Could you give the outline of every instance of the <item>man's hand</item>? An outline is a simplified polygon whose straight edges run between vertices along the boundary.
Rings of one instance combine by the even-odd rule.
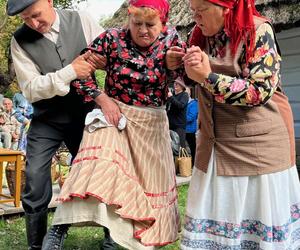
[[[74,59],[71,65],[72,65],[76,73],[78,79],[86,79],[90,77],[91,75],[95,70],[95,68],[87,62],[87,60],[90,56],[91,52],[89,51],[88,50],[85,54],[81,55]]]
[[[103,113],[108,123],[109,123],[117,127],[120,119],[121,118],[121,114],[119,106],[108,96],[104,93],[101,93],[100,95],[96,97],[94,101],[95,101],[98,106],[100,106]]]
[[[187,52],[183,59],[186,73],[189,78],[200,83],[204,81],[209,75],[211,73],[211,69],[209,61],[209,59],[206,53],[202,51],[199,47],[192,47],[188,49],[187,48]]]
[[[176,46],[174,46],[169,49],[166,54],[166,64],[168,69],[171,70],[175,70],[180,67],[180,66],[182,63],[182,59],[185,54],[184,49]]]
[[[106,57],[100,55],[95,53],[91,52],[89,56],[86,60],[92,67],[96,69],[100,69],[104,70],[107,62]]]

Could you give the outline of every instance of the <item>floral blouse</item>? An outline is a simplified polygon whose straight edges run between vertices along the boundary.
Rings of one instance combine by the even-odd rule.
[[[183,68],[173,71],[167,70],[165,58],[167,50],[172,46],[177,46],[185,48],[185,43],[181,41],[177,32],[174,28],[166,27],[160,34],[157,40],[149,47],[147,51],[143,52],[136,46],[132,40],[128,29],[109,29],[98,36],[87,49],[103,55],[107,58],[105,88],[106,94],[111,97],[129,105],[142,106],[160,106],[164,104],[167,98],[167,82],[173,81],[178,74],[182,74]],[[86,101],[90,101],[94,95],[98,88],[94,77],[87,80],[77,80],[72,83],[80,94],[84,95]]]
[[[211,92],[214,96],[216,101],[222,103],[227,103],[233,105],[250,106],[263,105],[268,101],[276,90],[280,90],[280,68],[281,58],[277,51],[272,27],[268,23],[264,23],[257,29],[256,34],[255,51],[253,55],[250,59],[248,65],[246,65],[245,58],[245,53],[242,53],[238,61],[242,72],[239,77],[233,77],[221,74],[211,73],[208,78],[201,85]],[[228,39],[224,31],[223,31],[209,38],[208,42],[210,50],[209,54],[211,57],[220,58],[224,57],[226,53],[226,46]]]

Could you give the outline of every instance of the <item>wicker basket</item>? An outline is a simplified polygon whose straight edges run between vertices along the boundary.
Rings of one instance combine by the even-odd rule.
[[[182,164],[179,165],[179,172],[181,177],[188,177],[192,175],[191,163],[191,159],[186,160],[188,161],[188,163]]]
[[[11,196],[14,196],[15,192],[15,163],[11,162],[10,161],[6,167],[6,177],[9,190]],[[25,160],[22,160],[21,165],[21,192],[22,192],[25,186]]]
[[[178,159],[179,169],[180,176],[184,177],[188,177],[191,176],[192,172],[192,160],[187,151],[185,148],[180,148],[180,151]]]

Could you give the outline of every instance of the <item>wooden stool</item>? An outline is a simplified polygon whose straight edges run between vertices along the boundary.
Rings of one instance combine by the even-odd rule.
[[[10,150],[1,148],[0,151],[0,203],[14,202],[15,207],[19,207],[20,205],[21,185],[21,164],[23,153],[20,151]],[[3,162],[11,162],[15,163],[15,192],[14,196],[6,195],[2,194],[2,189],[3,169]],[[6,199],[1,199],[1,197],[3,197]]]

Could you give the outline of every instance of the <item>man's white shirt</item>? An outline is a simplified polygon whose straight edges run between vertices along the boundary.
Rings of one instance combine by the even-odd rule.
[[[70,82],[76,79],[76,74],[71,64],[55,72],[50,72],[45,75],[41,75],[39,67],[31,60],[28,54],[24,51],[13,37],[11,43],[11,49],[14,66],[16,72],[18,83],[23,94],[26,98],[31,103],[44,99],[48,99],[57,95],[62,96],[66,95],[70,89]],[[87,44],[90,44],[104,29],[96,23],[87,13],[82,12],[78,12],[81,20],[83,31]],[[55,43],[58,39],[60,23],[59,15],[56,12],[56,18],[49,32],[43,34],[46,38]],[[69,31],[71,32],[77,32],[76,31]]]

